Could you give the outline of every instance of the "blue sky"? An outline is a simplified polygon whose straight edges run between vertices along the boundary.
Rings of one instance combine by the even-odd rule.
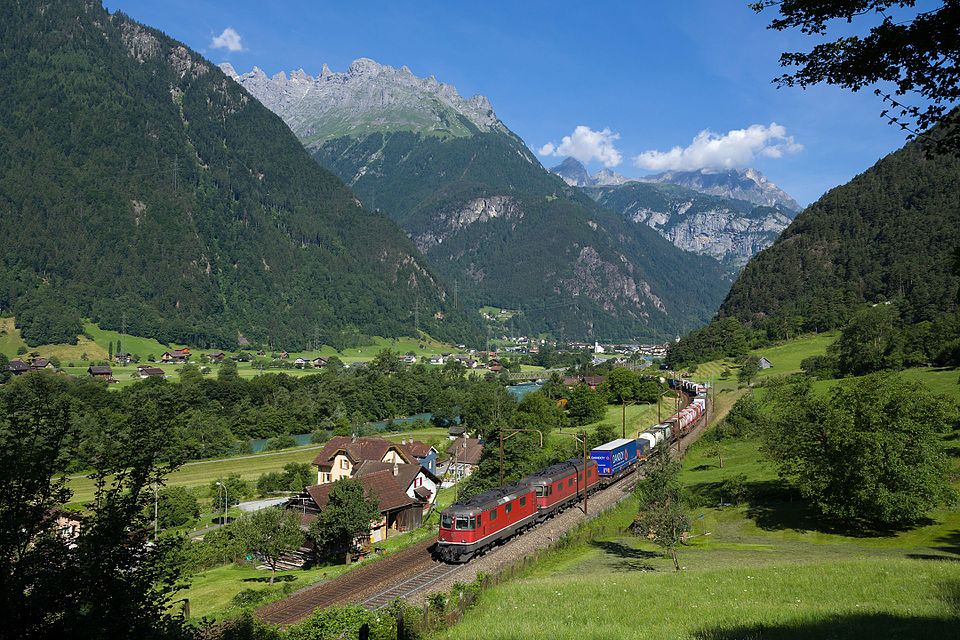
[[[746,0],[681,0],[674,3],[551,1],[460,3],[433,1],[403,2],[275,2],[191,0],[106,0],[106,6],[166,32],[217,62],[230,61],[241,74],[257,64],[269,74],[301,68],[315,75],[325,62],[335,71],[344,71],[353,59],[365,56],[455,85],[462,95],[486,94],[500,118],[538,152],[548,143],[587,158],[591,171],[607,166],[630,177],[673,166],[682,168],[702,161],[755,166],[805,205],[830,188],[843,183],[904,143],[902,133],[880,120],[881,103],[869,91],[855,94],[835,88],[777,89],[769,80],[779,74],[778,53],[808,47],[803,35],[765,30],[769,16],[757,16],[746,7]],[[683,153],[664,153],[675,147],[687,148],[703,129],[715,133]],[[562,157],[543,156],[546,167],[560,162]]]

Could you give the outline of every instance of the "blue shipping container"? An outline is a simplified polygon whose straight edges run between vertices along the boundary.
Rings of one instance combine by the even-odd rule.
[[[632,439],[618,439],[595,448],[590,453],[590,458],[597,462],[599,476],[604,477],[614,475],[635,463],[637,459],[637,441]]]

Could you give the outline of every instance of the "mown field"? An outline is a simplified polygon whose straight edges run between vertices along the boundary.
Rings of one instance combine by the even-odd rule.
[[[433,636],[443,640],[630,638],[719,640],[809,638],[863,638],[867,640],[956,637],[960,622],[960,510],[953,504],[929,514],[929,520],[910,530],[880,534],[859,530],[833,530],[800,501],[781,491],[775,467],[761,456],[759,441],[727,439],[722,446],[723,468],[704,440],[692,447],[683,463],[682,479],[697,506],[690,509],[694,537],[678,552],[683,571],[674,572],[672,562],[656,547],[632,535],[628,528],[638,505],[633,498],[600,518],[598,530],[611,531],[548,553],[523,576],[485,592],[460,623]],[[918,369],[899,374],[958,398],[957,371]],[[720,482],[740,474],[747,476],[748,497],[742,505],[718,506],[732,500],[717,493]],[[717,403],[729,406],[737,394],[720,390]],[[814,348],[810,343],[792,349],[796,361]]]

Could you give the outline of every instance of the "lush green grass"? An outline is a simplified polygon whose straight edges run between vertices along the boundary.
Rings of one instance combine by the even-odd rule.
[[[204,487],[217,479],[234,473],[239,474],[242,479],[255,481],[261,474],[282,469],[283,465],[292,462],[311,463],[321,445],[310,445],[276,452],[269,452],[214,461],[203,461],[186,464],[169,476],[166,482],[167,486]],[[71,504],[80,504],[91,501],[94,495],[94,483],[89,479],[82,476],[70,478],[68,487],[74,492]],[[384,435],[387,439],[398,440],[411,437],[428,442],[441,442],[445,437],[447,431],[436,427],[418,430]]]
[[[780,486],[775,467],[762,459],[758,442],[750,440],[725,441],[722,446],[723,468],[705,440],[693,446],[684,459],[681,479],[701,504],[716,504],[716,487],[724,480],[743,473],[755,502],[738,506],[692,508],[693,536],[678,552],[683,571],[674,573],[671,561],[655,547],[628,533],[638,503],[632,497],[593,524],[600,533],[546,554],[521,578],[488,590],[460,624],[435,635],[443,639],[546,638],[695,638],[699,640],[754,638],[861,638],[952,637],[960,621],[960,510],[944,509],[930,514],[929,521],[911,530],[875,535],[856,530],[834,531]],[[926,370],[911,374],[919,378],[955,382],[956,374]],[[715,409],[721,416],[739,394],[719,392]]]
[[[825,354],[828,346],[835,341],[838,334],[833,332],[801,337],[774,346],[751,351],[750,355],[768,358],[773,364],[772,368],[761,371],[757,377],[758,381],[769,377],[799,372],[802,360],[808,357]],[[736,388],[738,384],[737,376],[741,362],[731,359],[722,359],[698,365],[692,377],[698,380],[706,380],[713,378],[719,388]],[[729,377],[725,380],[720,377],[725,368],[731,372]]]

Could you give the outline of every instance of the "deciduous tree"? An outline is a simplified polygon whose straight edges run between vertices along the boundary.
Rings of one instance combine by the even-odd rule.
[[[246,514],[233,524],[235,534],[246,550],[262,557],[271,569],[270,584],[273,584],[279,562],[284,555],[296,550],[302,545],[305,537],[300,527],[300,515],[295,511],[272,507]]]
[[[381,518],[377,496],[367,495],[362,484],[355,480],[343,478],[334,482],[329,494],[327,504],[321,511],[317,519],[311,524],[310,533],[319,546],[333,553],[344,552],[349,563],[350,549],[357,538],[369,533],[372,523]]]

